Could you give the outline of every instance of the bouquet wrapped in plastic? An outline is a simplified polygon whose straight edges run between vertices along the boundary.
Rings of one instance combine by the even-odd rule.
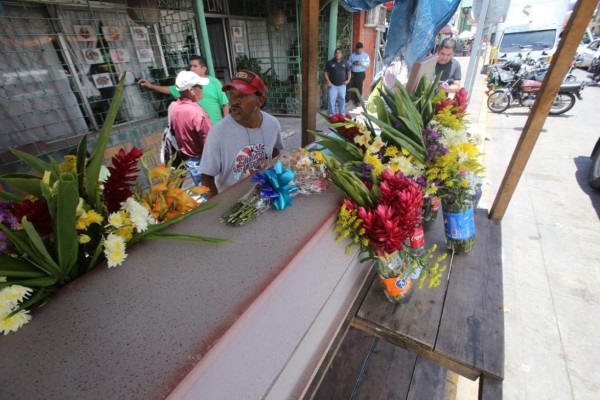
[[[322,162],[322,156],[320,152],[309,152],[303,149],[297,149],[281,156],[273,166],[256,174],[250,179],[257,184],[221,217],[222,221],[235,226],[243,226],[268,210],[273,206],[281,211],[292,204],[292,198],[299,194],[304,195],[321,192],[329,187],[325,166]]]

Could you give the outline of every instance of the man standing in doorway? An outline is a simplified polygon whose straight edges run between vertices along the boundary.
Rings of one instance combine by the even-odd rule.
[[[360,41],[356,45],[355,50],[347,60],[351,67],[351,79],[347,89],[357,88],[360,94],[360,99],[355,97],[356,95],[350,92],[348,93],[347,100],[351,100],[354,96],[354,105],[356,106],[360,105],[362,101],[363,85],[366,75],[365,71],[370,65],[370,59],[368,54],[363,51],[363,45]]]
[[[346,86],[350,81],[350,69],[346,63],[342,60],[343,54],[340,48],[336,48],[334,54],[334,58],[328,61],[324,73],[324,78],[327,83],[328,89],[328,114],[330,117],[335,114],[336,100],[338,103],[339,114],[345,115],[346,111],[345,108]]]
[[[208,84],[203,86],[203,96],[199,103],[200,105],[208,115],[214,125],[229,113],[229,106],[227,98],[225,94],[222,90],[222,83],[216,78],[207,74],[208,67],[204,58],[197,56],[191,56],[189,63],[189,71],[193,72],[202,78],[206,78],[209,80]],[[151,83],[145,79],[140,79],[137,84],[141,85],[164,94],[171,94],[176,99],[181,96],[176,86],[159,86]]]
[[[278,156],[283,146],[279,121],[274,117],[260,110],[266,102],[267,89],[261,78],[253,72],[248,70],[243,70],[236,73],[232,79],[223,89],[228,95],[230,107],[230,114],[213,127],[205,145],[200,166],[202,184],[209,188],[211,196],[217,194],[246,176],[262,168],[273,158]]]
[[[180,96],[170,107],[171,128],[178,144],[181,157],[186,165],[196,186],[200,185],[200,162],[204,146],[208,133],[212,126],[210,119],[199,104],[203,97],[203,86],[208,85],[209,81],[207,77],[201,77],[195,73],[190,71],[183,71],[177,75],[175,83]]]
[[[442,41],[438,50],[438,59],[435,70],[436,76],[442,73],[439,88],[449,93],[455,93],[460,89],[461,77],[461,67],[458,61],[453,58],[453,56],[456,46],[456,41],[450,37]]]

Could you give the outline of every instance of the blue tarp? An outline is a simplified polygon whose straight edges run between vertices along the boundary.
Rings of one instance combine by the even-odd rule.
[[[427,55],[434,45],[435,37],[442,27],[446,25],[459,6],[461,0],[395,0],[388,29],[384,54],[384,63],[387,64],[393,60],[403,58],[410,68],[414,62]],[[340,4],[351,12],[367,10],[386,2],[386,0],[340,0]]]

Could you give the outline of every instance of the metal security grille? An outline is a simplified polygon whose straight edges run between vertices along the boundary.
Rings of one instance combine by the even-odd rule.
[[[0,18],[0,154],[0,172],[12,172],[21,168],[7,148],[15,147],[33,154],[52,153],[65,154],[77,144],[81,135],[87,132],[97,132],[102,125],[119,79],[124,75],[126,85],[112,140],[116,146],[127,149],[134,146],[153,151],[159,141],[151,135],[162,130],[164,122],[155,118],[163,116],[172,96],[148,89],[137,84],[140,79],[146,79],[160,85],[172,85],[177,72],[186,68],[190,54],[201,54],[196,27],[195,13],[189,10],[160,10],[153,21],[143,21],[148,13],[136,16],[142,19],[142,25],[134,21],[124,4],[112,4],[89,2],[79,6],[71,4],[58,5],[21,2],[6,2]],[[146,11],[142,4],[138,10]]]

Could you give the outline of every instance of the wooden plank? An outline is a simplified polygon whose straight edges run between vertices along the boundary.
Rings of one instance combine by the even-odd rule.
[[[502,271],[500,267],[499,240],[499,224],[491,224],[487,217],[485,210],[478,210],[475,215],[477,231],[475,247],[469,255],[455,255],[444,308],[434,352],[444,357],[501,379],[503,375],[503,319],[501,307],[502,301]]]
[[[479,400],[502,400],[503,396],[502,386],[503,382],[497,379],[483,375],[480,378],[479,391],[478,396]]]
[[[483,295],[484,311],[485,323],[482,330],[483,338],[483,371],[489,373],[498,378],[503,379],[504,375],[504,360],[505,356],[504,349],[504,310],[503,289],[501,221],[495,221],[487,219],[487,226],[489,229],[489,234],[488,245],[484,248],[486,249],[487,261],[484,262],[485,269]],[[485,226],[485,221],[477,222]],[[480,219],[484,220],[482,215]]]
[[[354,398],[359,399],[371,399],[375,400],[384,399],[406,399],[408,394],[412,379],[417,356],[400,348],[382,340],[378,340],[374,349],[371,354],[359,387]]]
[[[406,343],[405,347],[410,349],[417,348],[425,350],[432,350],[435,344],[437,332],[441,317],[447,283],[447,276],[449,267],[442,278],[442,283],[436,288],[425,288],[419,289],[417,282],[413,282],[413,292],[409,303],[396,305],[387,301],[379,283],[375,282],[372,286],[357,314],[357,318],[363,321],[354,325],[359,327],[366,323],[372,323],[379,329],[386,331],[389,335],[394,335]],[[437,254],[446,251],[443,229],[443,223],[441,215],[432,228],[425,233],[427,246],[437,243],[438,247]],[[449,258],[445,261],[449,266]]]
[[[356,317],[352,322],[352,326],[364,332],[382,339],[389,343],[402,348],[408,351],[425,358],[441,366],[472,380],[476,380],[480,376],[480,371],[474,369],[461,363],[455,361],[437,353],[430,349],[426,348],[421,344],[412,341],[405,337],[399,335],[395,332],[378,326],[370,321]]]
[[[317,67],[319,36],[319,0],[303,0],[302,5],[302,60],[307,60],[302,65],[301,69],[302,73],[302,110],[301,139],[302,148],[315,140],[315,136],[307,132],[316,128],[316,117],[319,95],[319,88],[317,80]]]
[[[345,338],[318,389],[312,398],[313,400],[349,399],[354,389],[356,381],[360,375],[364,362],[370,352],[375,338],[365,333],[355,329],[350,329],[347,333]]]
[[[448,400],[446,387],[455,383],[448,379],[449,375],[454,375],[453,373],[422,357],[418,357],[416,363],[412,378],[407,400]]]
[[[540,91],[531,111],[497,194],[490,212],[491,218],[495,220],[501,220],[504,215],[544,124],[553,101],[572,61],[576,50],[599,1],[591,0],[582,0],[577,2],[569,20],[562,34],[562,38],[554,55]]]

